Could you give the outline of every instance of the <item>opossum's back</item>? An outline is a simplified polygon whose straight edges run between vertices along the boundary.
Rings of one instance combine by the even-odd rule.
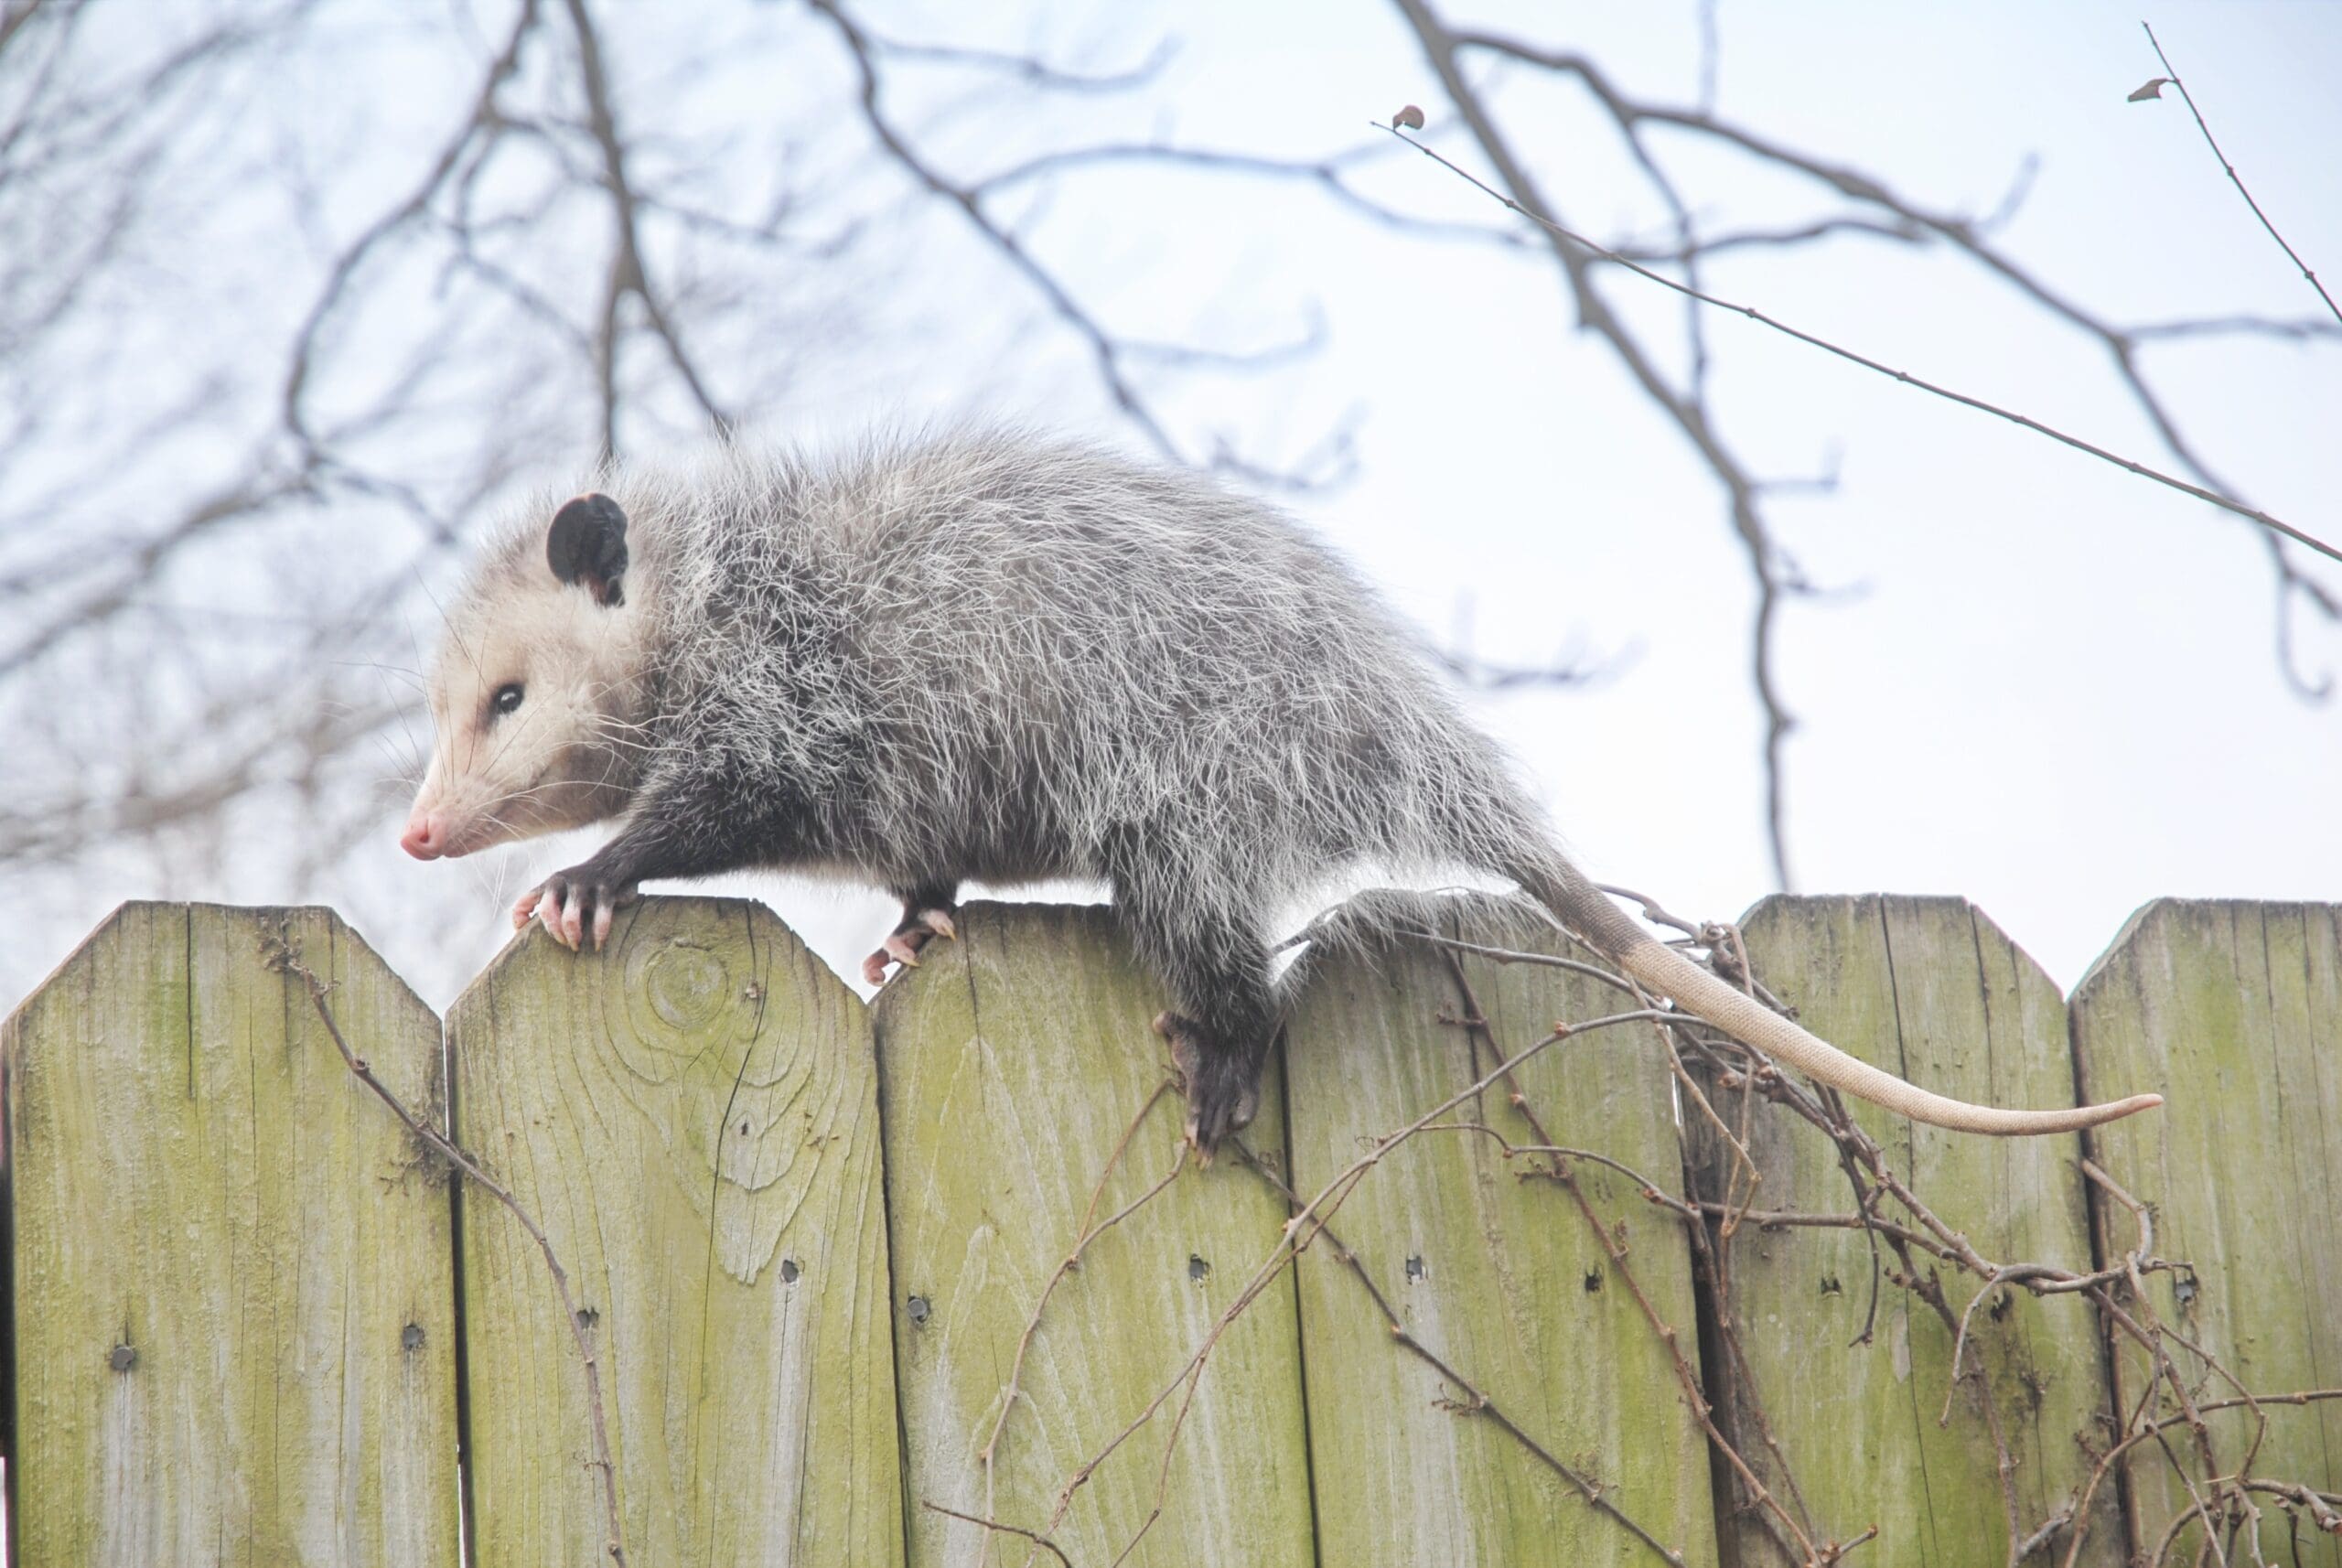
[[[889,710],[908,709],[933,720],[1125,746],[1262,746],[1296,723],[1326,736],[1390,725],[1391,704],[1412,713],[1435,698],[1402,631],[1352,571],[1277,513],[1196,476],[1148,469],[1080,449],[969,442],[935,446],[865,478],[863,496],[840,495],[836,542],[856,557],[843,575],[859,603],[848,618],[865,668]]]

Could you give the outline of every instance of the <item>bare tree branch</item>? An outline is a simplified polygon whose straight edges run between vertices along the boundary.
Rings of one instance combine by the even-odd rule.
[[[906,46],[878,41],[838,0],[808,0],[813,10],[827,19],[844,45],[853,64],[863,120],[880,148],[923,190],[958,210],[979,237],[1030,286],[1055,317],[1084,344],[1100,384],[1121,414],[1166,459],[1185,464],[1192,460],[1127,369],[1133,358],[1162,358],[1112,330],[1075,296],[1069,286],[986,208],[986,198],[1058,169],[1139,158],[1226,166],[1245,166],[1245,171],[1310,179],[1352,205],[1374,206],[1344,187],[1336,166],[1295,166],[1238,155],[1115,145],[1044,156],[977,182],[955,182],[917,148],[885,108],[877,59],[883,52],[903,53]],[[1257,483],[1288,489],[1315,488],[1327,481],[1317,476],[1328,470],[1337,478],[1347,471],[1350,456],[1347,432],[1337,431],[1327,443],[1330,462],[1313,468],[1272,469],[1245,460],[1221,442],[1206,459],[1212,467],[1241,474]],[[1112,78],[1082,79],[1086,89],[1096,90]],[[1052,72],[1052,86],[1068,85]],[[1402,221],[1396,214],[1380,213],[1390,221]]]
[[[873,49],[907,61],[976,68],[1053,91],[1079,93],[1124,93],[1155,81],[1177,51],[1171,39],[1161,39],[1139,63],[1121,70],[1093,73],[1069,70],[1051,65],[1033,56],[983,48],[908,42],[880,35],[865,25],[861,28],[865,40]]]
[[[2306,676],[2294,664],[2291,615],[2304,605],[2328,621],[2342,621],[2336,594],[2294,564],[2289,542],[2341,562],[2335,545],[2245,502],[2206,467],[2145,379],[2138,360],[2143,343],[2224,331],[2311,339],[2333,335],[2330,326],[2243,317],[2118,328],[2056,293],[1998,250],[1988,238],[2025,189],[2030,165],[1994,216],[1982,220],[1923,209],[1864,173],[1808,156],[1716,117],[1705,98],[1695,111],[1633,100],[1585,56],[1490,33],[1446,27],[1424,0],[1394,0],[1493,175],[1487,182],[1395,124],[1384,128],[1535,223],[1566,285],[1580,324],[1609,345],[1634,382],[1694,449],[1721,488],[1756,593],[1750,647],[1750,678],[1763,718],[1767,831],[1778,882],[1789,886],[1785,825],[1784,745],[1794,725],[1774,676],[1771,645],[1782,598],[1815,592],[1767,525],[1761,500],[1779,484],[1756,478],[1725,443],[1705,398],[1708,348],[1696,317],[1701,306],[1729,310],[1888,377],[2009,421],[2260,524],[2276,578],[2278,666],[2295,693],[2318,701],[2332,689],[2331,676]],[[1708,293],[1698,276],[1701,258],[1730,249],[1778,248],[1844,235],[1947,243],[2057,318],[2097,341],[2186,477],[2161,470],[2021,413],[1942,387]],[[1605,247],[1562,223],[1458,60],[1466,52],[1485,54],[1576,80],[1613,122],[1633,163],[1674,219],[1673,242]],[[1703,235],[1643,130],[1653,125],[1735,148],[1764,163],[1820,182],[1858,209],[1789,229]],[[1618,265],[1684,295],[1690,366],[1681,384],[1670,381],[1645,343],[1606,305],[1593,284],[1595,268]],[[1681,281],[1645,263],[1681,268]]]
[[[1702,455],[1726,494],[1728,516],[1746,558],[1757,595],[1749,648],[1752,682],[1766,723],[1763,746],[1767,836],[1776,882],[1784,888],[1793,886],[1787,847],[1783,748],[1795,722],[1779,693],[1774,665],[1773,632],[1784,589],[1776,569],[1777,553],[1762,514],[1755,480],[1715,428],[1703,399],[1671,388],[1650,353],[1615,315],[1595,287],[1587,266],[1593,253],[1550,227],[1542,231],[1568,286],[1581,323],[1607,342],[1639,388]],[[1499,128],[1477,91],[1466,81],[1456,59],[1460,39],[1444,27],[1423,0],[1395,0],[1446,92],[1515,205],[1537,214],[1553,211]]]
[[[23,27],[42,6],[44,0],[8,0],[7,5],[0,8],[0,51],[4,51]]]
[[[1097,373],[1116,406],[1164,456],[1175,462],[1185,462],[1181,449],[1124,373],[1115,341],[1048,269],[1037,263],[1019,240],[985,212],[978,189],[951,182],[913,147],[884,110],[872,39],[834,0],[808,0],[815,11],[829,20],[850,53],[858,81],[858,99],[865,121],[875,138],[897,165],[933,195],[959,209],[977,232],[1041,295],[1057,316],[1088,343]]]
[[[1316,186],[1346,209],[1397,231],[1438,239],[1459,239],[1510,247],[1524,247],[1524,238],[1514,229],[1423,218],[1389,206],[1359,191],[1346,177],[1374,148],[1362,148],[1313,161],[1296,161],[1234,151],[1159,144],[1108,144],[1043,153],[990,175],[968,188],[978,199],[1064,172],[1133,165],[1188,167],[1198,171],[1299,182]]]
[[[617,247],[602,320],[604,342],[599,349],[605,412],[603,456],[616,455],[613,378],[617,308],[621,295],[630,293],[640,301],[650,327],[666,349],[672,365],[717,433],[728,433],[735,422],[715,403],[652,284],[643,256],[638,216],[638,199],[627,173],[624,145],[618,134],[602,61],[599,40],[584,0],[564,0],[576,37],[593,137],[603,156],[606,185],[613,203]]]
[[[2249,520],[2335,561],[2342,562],[2341,549],[2285,522],[2218,493],[2159,471],[2013,410],[1958,392],[1896,369],[1781,321],[1752,306],[1724,300],[1668,277],[1576,233],[1494,189],[1430,147],[1394,129],[1392,134],[1454,173],[1556,235],[1631,272],[1704,304],[1736,314],[1899,382],[2001,418]]]

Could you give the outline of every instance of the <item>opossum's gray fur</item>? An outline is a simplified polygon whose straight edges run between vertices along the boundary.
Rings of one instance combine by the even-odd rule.
[[[693,466],[631,466],[599,477],[628,517],[627,592],[657,617],[659,713],[645,736],[643,787],[721,755],[755,779],[789,779],[826,806],[837,857],[896,884],[952,861],[983,880],[1144,874],[1128,889],[1141,902],[1268,936],[1267,916],[1348,859],[1402,867],[1504,865],[1544,835],[1539,815],[1402,624],[1350,567],[1281,514],[1190,472],[1144,467],[1099,450],[1022,435],[960,433],[936,439],[867,445],[838,461],[729,445]],[[500,577],[543,572],[542,521],[510,536],[468,594],[490,615]],[[1112,846],[1138,828],[1155,851],[1135,867],[1116,861]]]
[[[648,619],[629,743],[634,805],[617,841],[551,890],[761,865],[854,870],[916,902],[950,896],[963,877],[1005,883],[1067,876],[1106,880],[1139,954],[1166,982],[1204,1146],[1243,1122],[1277,1013],[1268,972],[1273,915],[1342,868],[1365,863],[1403,875],[1463,867],[1515,880],[1609,954],[1658,975],[1701,1013],[1749,1039],[1746,1000],[1653,944],[1563,859],[1541,811],[1402,624],[1349,565],[1287,518],[1198,474],[1138,465],[1094,448],[1010,432],[962,432],[928,439],[874,441],[833,461],[728,445],[697,465],[623,467],[597,480],[626,515],[625,602]],[[543,571],[547,507],[492,554],[455,619],[492,615],[510,585]]]

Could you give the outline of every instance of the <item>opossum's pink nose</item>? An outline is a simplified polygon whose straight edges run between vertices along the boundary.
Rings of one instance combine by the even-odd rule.
[[[401,846],[411,855],[420,860],[438,859],[447,853],[447,836],[445,825],[437,812],[418,810],[412,817],[401,840]]]

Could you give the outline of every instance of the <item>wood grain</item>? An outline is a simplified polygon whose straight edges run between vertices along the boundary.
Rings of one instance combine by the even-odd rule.
[[[918,1507],[923,1500],[984,1517],[986,1483],[978,1455],[998,1417],[1020,1337],[1084,1220],[1113,1214],[1177,1167],[1169,1187],[1099,1240],[1050,1298],[1024,1369],[1022,1396],[1004,1427],[987,1517],[1045,1531],[1079,1563],[1106,1565],[1135,1540],[1132,1564],[1311,1564],[1310,1496],[1290,1275],[1280,1278],[1219,1338],[1165,1468],[1176,1398],[1086,1478],[1059,1523],[1049,1522],[1065,1486],[1173,1380],[1279,1236],[1284,1209],[1271,1191],[1230,1161],[1206,1171],[1179,1165],[1183,1103],[1166,1094],[1140,1125],[1091,1211],[1090,1196],[1133,1118],[1166,1076],[1166,1054],[1149,1022],[1163,1004],[1103,909],[972,904],[961,911],[958,940],[930,944],[922,968],[888,983],[875,1010],[884,1075],[897,1337],[915,1563],[974,1563],[984,1554],[987,1531]],[[991,1549],[994,1561],[1024,1563],[1030,1543],[1002,1536]],[[1279,1128],[1282,1107],[1273,1075],[1256,1129]]]
[[[1413,1334],[1499,1402],[1546,1447],[1599,1485],[1613,1504],[1692,1564],[1715,1561],[1705,1443],[1681,1398],[1671,1356],[1571,1197],[1482,1133],[1430,1131],[1400,1146],[1361,1182],[1331,1222]],[[1323,1563],[1577,1565],[1658,1562],[1646,1547],[1492,1424],[1454,1406],[1458,1391],[1395,1345],[1370,1298],[1325,1249],[1314,1249],[1301,1267],[1301,1305]],[[1332,961],[1310,976],[1287,1032],[1295,1187],[1312,1196],[1379,1137],[1406,1125],[1496,1066],[1497,1058],[1454,1022],[1470,1012],[1442,956],[1418,944]],[[1603,1153],[1675,1187],[1681,1170],[1667,1070],[1648,1026],[1624,1026],[1552,1047],[1518,1075],[1528,1102],[1557,1142]],[[1601,1223],[1624,1240],[1631,1276],[1697,1366],[1689,1248],[1676,1219],[1642,1201],[1636,1184],[1595,1164],[1575,1162],[1575,1174]],[[1565,1019],[1582,1020],[1634,1008],[1632,997],[1564,971],[1461,961],[1499,1051],[1516,1054]],[[1540,1141],[1500,1089],[1442,1119],[1484,1123],[1515,1144]],[[1587,957],[1559,940],[1490,930],[1477,901],[1456,901],[1448,934]]]
[[[338,1022],[390,1087],[417,1108],[438,1103],[441,1031],[430,1012],[331,911],[130,903],[115,912],[0,1029],[12,1139],[15,1552],[24,1564],[287,1563],[435,1564],[454,1562],[457,1547],[454,1293],[447,1193],[417,1162],[407,1131],[347,1072],[301,985],[267,967],[261,944],[281,931],[330,985]]]
[[[2093,1131],[2099,1162],[2154,1213],[2154,1251],[2193,1268],[2149,1277],[2154,1307],[2163,1321],[2213,1354],[2253,1393],[2342,1386],[2342,909],[2335,906],[2160,900],[2142,909],[2075,992],[2076,1041],[2092,1090],[2131,1085],[2166,1095],[2163,1110]],[[2296,1407],[2271,1406],[2251,1473],[2342,1491],[2342,1401]],[[2189,1498],[2158,1447],[2133,1450],[2128,1482],[2143,1543],[2151,1550]],[[2330,1567],[2342,1563],[2342,1540],[2316,1537],[2304,1523],[2297,1546],[2273,1508],[2261,1531],[2272,1556]],[[2244,1462],[2255,1432],[2251,1413],[2240,1411],[2208,1417],[2222,1470]],[[2136,1223],[2118,1204],[2100,1202],[2100,1223],[2111,1254],[2137,1244]],[[2143,1391],[2143,1363],[2126,1349],[2116,1358],[2118,1390],[2128,1411]],[[2203,1401],[2236,1397],[2237,1391],[2178,1351]],[[2192,1527],[2177,1545],[2178,1561],[2193,1561],[2202,1538]],[[2173,1439],[2192,1457],[2184,1428]],[[2153,1413],[2178,1413],[2166,1398]]]
[[[1971,1348],[1993,1368],[1991,1420],[1970,1382],[1946,1406],[1955,1334],[1927,1304],[1881,1280],[1870,1340],[1856,1344],[1871,1316],[1873,1261],[1866,1237],[1852,1230],[1742,1228],[1730,1252],[1739,1335],[1761,1398],[1799,1481],[1813,1539],[1844,1541],[1873,1524],[1880,1533],[1861,1552],[1878,1564],[1961,1564],[2004,1562],[2011,1532],[1992,1428],[1995,1419],[2011,1456],[2022,1530],[2029,1532],[2075,1490],[2088,1470],[2083,1443],[2104,1446],[2106,1398],[2097,1325],[2079,1296],[2042,1299],[2010,1285],[1996,1286],[1971,1320]],[[2064,1004],[2054,983],[1982,914],[1961,898],[1770,897],[1749,914],[1744,930],[1756,970],[1822,1038],[1928,1089],[1974,1101],[2049,1108],[2076,1102]],[[1988,1260],[2054,1262],[2080,1273],[2093,1266],[2076,1136],[1986,1138],[1925,1126],[1853,1101],[1855,1121],[1885,1147],[1891,1167]],[[1758,1208],[1823,1214],[1850,1213],[1853,1193],[1832,1144],[1801,1122],[1778,1111],[1756,1117],[1749,1147],[1763,1176]],[[2114,1498],[2100,1497],[2082,1561],[2119,1563],[2122,1546]],[[1949,1268],[1936,1270],[1953,1314],[1967,1310],[1982,1282]],[[1740,1532],[1749,1562],[1767,1562],[1751,1520]]]
[[[473,984],[449,1015],[458,1133],[543,1225],[569,1272],[600,1358],[630,1561],[639,1564],[883,1564],[901,1562],[902,1529],[875,1072],[867,1020],[860,1003],[761,906],[733,900],[661,897],[624,911],[603,953],[574,955],[532,929]],[[484,1567],[606,1561],[582,1369],[538,1250],[500,1206],[469,1191],[461,1208],[473,1561]]]

